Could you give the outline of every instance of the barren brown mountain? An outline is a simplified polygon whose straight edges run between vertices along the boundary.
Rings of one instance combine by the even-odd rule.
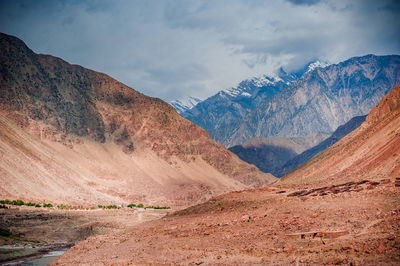
[[[400,86],[390,92],[371,112],[362,126],[313,159],[312,161],[274,185],[254,190],[234,192],[216,197],[209,201],[175,213],[161,219],[144,224],[127,232],[89,238],[72,247],[67,253],[56,261],[55,265],[70,265],[81,263],[88,265],[146,265],[173,264],[196,265],[247,265],[251,264],[274,265],[302,264],[307,265],[400,265],[400,152]]]
[[[260,172],[257,168],[242,161],[222,146],[211,140],[207,132],[178,115],[172,107],[161,100],[143,95],[106,75],[76,65],[72,65],[56,57],[33,53],[20,39],[0,33],[0,198],[32,200],[44,200],[56,203],[91,204],[100,203],[123,203],[138,202],[168,205],[187,205],[202,201],[214,195],[230,191],[258,187],[275,181],[275,177]]]

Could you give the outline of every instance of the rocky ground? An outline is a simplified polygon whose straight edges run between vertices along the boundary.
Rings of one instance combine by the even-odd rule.
[[[210,201],[175,213],[166,217],[134,228],[127,232],[91,237],[75,245],[63,256],[56,261],[54,265],[73,265],[79,263],[90,265],[169,264],[208,265],[257,264],[281,265],[300,264],[399,265],[400,258],[400,179],[387,178],[383,179],[374,179],[317,188],[295,187],[289,188],[281,186],[267,187],[262,189],[232,193],[215,198]]]
[[[101,235],[123,231],[143,222],[160,218],[171,210],[131,209],[103,210],[104,209],[90,210],[62,210],[28,207],[20,207],[16,208],[10,206],[10,209],[0,209],[0,228],[13,233],[9,236],[5,236],[4,233],[0,237],[0,263],[25,260],[32,258],[39,257],[43,254],[53,250],[58,250],[71,247],[75,243],[84,239],[89,236]]]

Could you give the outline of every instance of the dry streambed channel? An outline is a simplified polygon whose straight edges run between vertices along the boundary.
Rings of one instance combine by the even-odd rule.
[[[170,210],[131,208],[113,209],[77,210],[66,210],[39,208],[22,206],[20,207],[9,206],[9,209],[0,209],[0,265],[47,265],[63,254],[67,250],[77,242],[83,240],[89,236],[100,235],[127,230],[141,223],[159,218],[171,212]]]

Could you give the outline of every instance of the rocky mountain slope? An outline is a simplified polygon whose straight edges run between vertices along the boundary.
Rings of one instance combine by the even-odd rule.
[[[331,134],[339,126],[347,122],[353,117],[367,114],[372,107],[400,81],[400,55],[383,56],[367,55],[360,57],[355,57],[337,64],[328,65],[320,63],[312,64],[296,74],[279,75],[281,81],[273,80],[258,88],[255,81],[245,81],[234,90],[245,94],[235,93],[233,98],[222,91],[218,94],[202,102],[192,109],[182,114],[185,117],[209,131],[214,139],[228,147],[241,144],[253,138],[290,137],[305,136],[317,133]]]
[[[273,138],[265,139],[255,138],[248,141],[241,145],[237,145],[228,149],[237,155],[241,159],[247,162],[255,165],[264,172],[272,173],[274,175],[279,172],[284,164],[301,153],[315,146],[330,136],[326,134],[315,134],[311,136],[287,138]]]
[[[222,146],[211,140],[207,132],[178,115],[172,107],[159,99],[148,97],[103,74],[71,64],[52,56],[35,54],[21,40],[1,33],[0,38],[0,118],[0,197],[82,204],[114,202],[125,203],[132,202],[156,203],[164,205],[185,205],[204,200],[213,195],[229,191],[265,185],[276,180],[271,175],[262,173],[255,167],[242,161]]]
[[[291,183],[302,184],[309,184],[327,182],[338,182],[342,180],[369,178],[399,177],[400,171],[400,86],[397,86],[374,107],[368,115],[365,122],[361,126],[326,150],[279,181],[283,184]]]
[[[182,113],[183,116],[196,124],[209,131],[212,137],[216,140],[226,144],[223,140],[227,138],[236,127],[238,122],[263,102],[267,101],[289,85],[300,78],[304,73],[311,70],[315,66],[311,64],[298,71],[291,73],[287,73],[281,68],[277,76],[271,77],[265,75],[261,77],[244,80],[236,87],[221,91],[196,105],[192,108]]]
[[[392,92],[380,101],[379,105],[372,110],[363,124],[357,129],[320,154],[303,166],[271,186],[258,189],[231,193],[219,196],[205,203],[194,206],[165,217],[159,220],[144,224],[131,231],[104,236],[90,237],[71,248],[66,254],[56,261],[56,265],[87,264],[99,263],[110,264],[185,264],[208,265],[290,265],[294,264],[317,265],[399,265],[400,204],[400,87],[396,87]]]
[[[277,136],[282,137],[303,136],[315,133],[330,133],[353,117],[367,114],[391,88],[400,82],[400,56],[380,56],[369,55],[365,56],[352,58],[341,63],[322,68],[317,68],[305,74],[303,78],[286,89],[269,101],[266,101],[240,121],[231,134],[222,143],[230,145],[243,142],[254,137],[272,137]]]
[[[310,148],[285,162],[284,164],[280,166],[278,170],[273,173],[279,177],[283,176],[305,163],[312,158],[321,152],[325,150],[334,144],[342,138],[360,126],[365,120],[366,116],[358,116],[353,118],[345,124],[339,127],[335,131],[331,136],[313,147]]]

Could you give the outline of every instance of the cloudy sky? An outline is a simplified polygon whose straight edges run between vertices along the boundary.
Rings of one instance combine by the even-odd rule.
[[[86,0],[59,0],[38,1],[0,0],[0,31],[21,38],[35,52],[55,55],[69,62],[103,72],[146,94],[167,100],[180,99],[190,96],[205,98],[220,90],[234,86],[243,79],[273,73],[280,66],[290,69],[295,69],[312,60],[319,59],[333,63],[355,56],[370,54],[400,54],[400,1],[378,0],[233,0],[136,0],[92,1]]]

